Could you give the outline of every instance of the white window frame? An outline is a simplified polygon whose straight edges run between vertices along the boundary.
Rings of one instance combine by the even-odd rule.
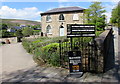
[[[46,18],[46,22],[51,22],[52,20],[51,16],[49,15],[47,15]]]
[[[78,21],[79,20],[79,16],[76,12],[74,15],[73,13],[73,21]]]
[[[50,25],[49,24],[46,28],[46,33],[48,34],[52,34],[52,29]]]

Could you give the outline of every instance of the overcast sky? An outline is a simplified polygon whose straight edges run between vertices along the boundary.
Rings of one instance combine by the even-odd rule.
[[[1,4],[0,13],[1,18],[8,19],[22,19],[29,20],[40,21],[40,13],[44,12],[53,8],[63,7],[74,6],[78,6],[83,8],[87,8],[91,5],[91,1],[93,0],[83,0],[87,2],[85,2],[78,0],[77,2],[73,2],[72,0],[67,1],[69,0],[55,0],[57,1],[53,0],[50,1],[46,0],[46,1],[44,0],[44,2],[41,0],[42,1],[38,0],[23,0],[25,1],[21,0],[8,0],[10,1],[6,0],[3,0]],[[117,2],[112,2],[115,1],[119,1],[117,0],[109,0],[109,2],[106,1],[102,2],[102,6],[106,8],[104,9],[108,11],[105,13],[107,16],[108,22],[111,16],[111,13],[112,9],[116,6]]]

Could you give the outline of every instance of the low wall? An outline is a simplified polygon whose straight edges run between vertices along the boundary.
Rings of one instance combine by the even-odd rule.
[[[9,40],[11,44],[12,43],[17,43],[17,37],[12,37],[10,38],[0,38],[0,42],[5,42],[6,44],[6,40]]]
[[[112,28],[107,30],[105,30],[101,35],[100,33],[99,37],[95,38],[95,42],[96,52],[97,60],[96,58],[98,65],[97,63],[98,67],[97,65],[97,71],[100,72],[104,72],[110,69],[114,66],[114,47],[113,34],[112,35],[113,31]]]

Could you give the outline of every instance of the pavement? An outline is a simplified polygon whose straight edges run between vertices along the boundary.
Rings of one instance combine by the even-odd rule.
[[[7,77],[4,75],[9,74],[16,71],[29,68],[30,67],[35,66],[36,65],[33,60],[32,57],[32,55],[31,55],[25,51],[21,44],[22,43],[17,43],[13,44],[7,44],[0,46],[0,54],[1,52],[0,57],[1,58],[0,61],[1,59],[0,64],[0,69],[3,69],[1,70],[0,71],[0,73],[3,73],[1,74],[0,75],[2,75],[2,78]]]
[[[104,73],[98,74],[89,73],[89,72],[83,74],[83,75],[81,78],[79,75],[75,76],[73,75],[69,75],[69,71],[67,69],[55,67],[42,66],[38,66],[34,63],[32,59],[32,55],[28,54],[23,48],[21,44],[22,43],[12,44],[8,44],[0,47],[0,52],[2,52],[2,65],[0,65],[0,68],[2,68],[2,82],[48,82],[46,83],[51,82],[103,82],[120,83],[120,54],[117,53],[120,53],[120,49],[117,48],[119,47],[120,48],[120,36],[118,34],[118,29],[114,27],[113,29],[114,31],[114,41],[115,59],[115,64],[114,68]]]

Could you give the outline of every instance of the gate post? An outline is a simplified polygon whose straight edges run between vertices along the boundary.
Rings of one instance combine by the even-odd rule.
[[[61,65],[61,40],[59,40],[59,45],[60,51],[59,49],[60,57],[60,61],[59,62],[61,67],[62,63]]]

